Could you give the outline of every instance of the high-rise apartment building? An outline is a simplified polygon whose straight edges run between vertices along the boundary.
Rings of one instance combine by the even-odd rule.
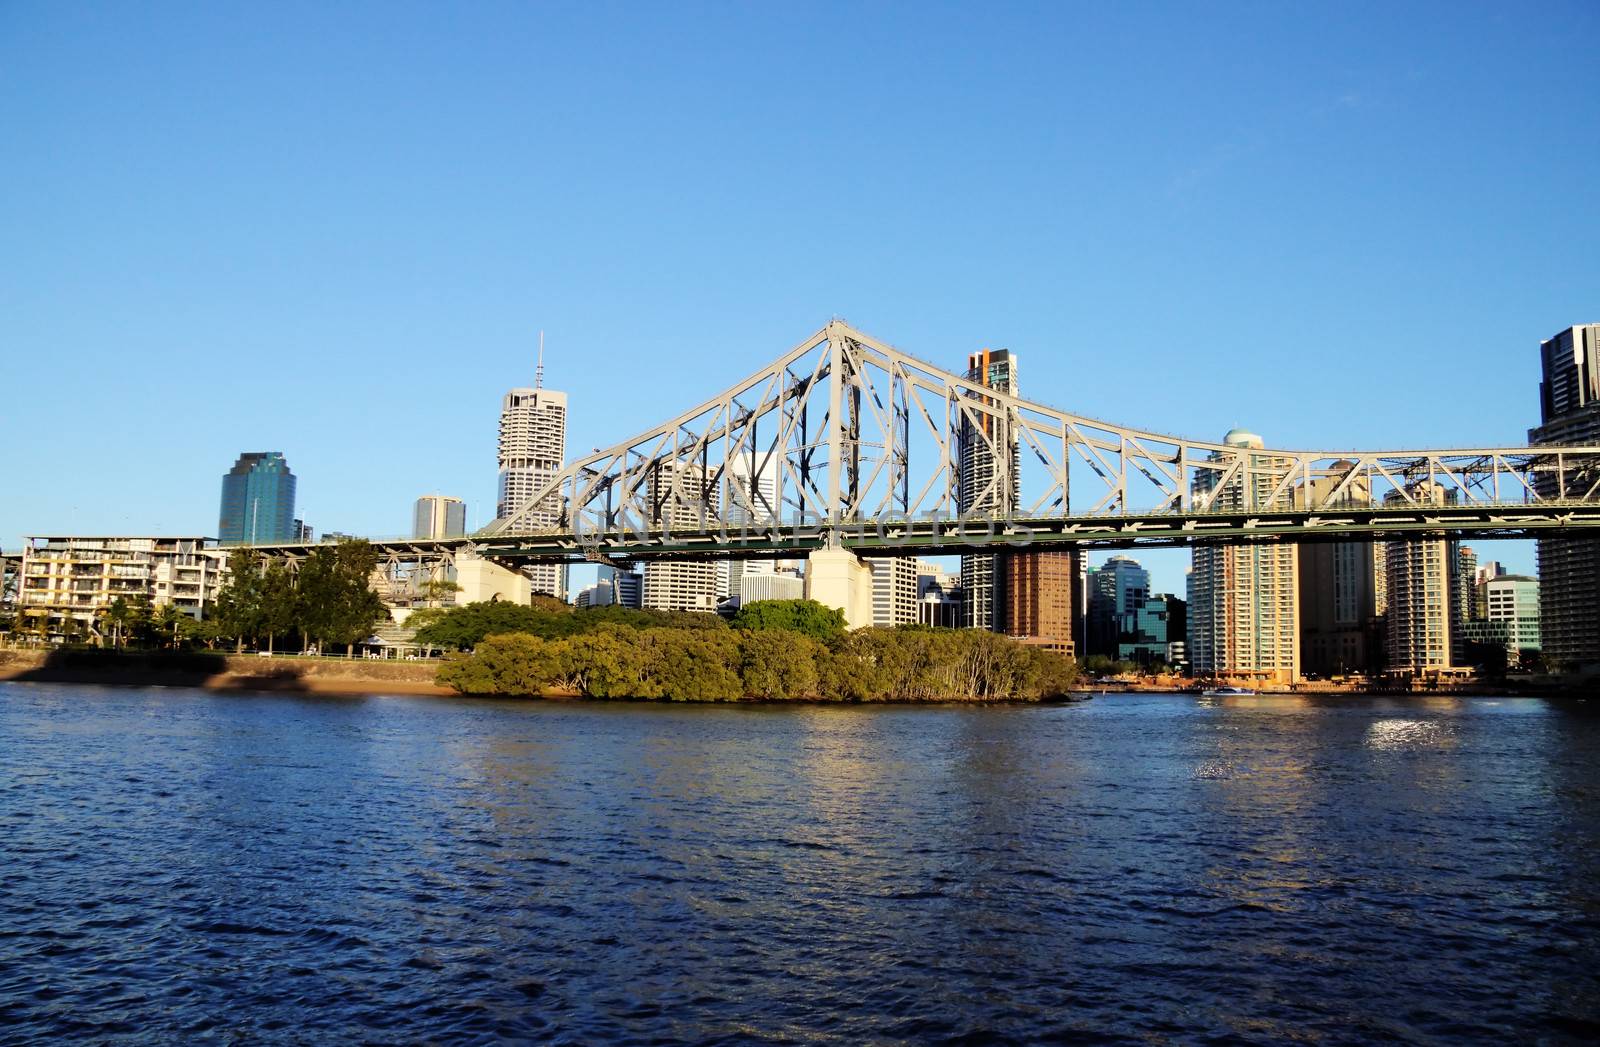
[[[876,557],[866,560],[872,575],[873,610],[872,625],[890,627],[917,623],[919,619],[917,561],[912,557]]]
[[[668,611],[684,610],[714,612],[719,601],[719,594],[726,584],[727,574],[721,561],[655,561],[646,566],[642,590],[642,605],[645,609]],[[667,462],[658,467],[646,484],[649,504],[660,507],[660,518],[654,525],[685,532],[699,530],[716,511],[716,494],[709,489],[704,470],[697,466]]]
[[[1300,664],[1302,673],[1324,677],[1354,673],[1371,673],[1381,669],[1383,642],[1379,627],[1378,584],[1384,572],[1374,557],[1382,555],[1371,541],[1308,543],[1299,549]],[[1370,486],[1360,476],[1349,483],[1335,506],[1366,507],[1370,501]],[[1336,476],[1312,481],[1313,498],[1320,502],[1340,481]],[[1350,461],[1333,462],[1333,469],[1344,470],[1354,467]]]
[[[225,544],[250,544],[292,542],[298,539],[295,514],[296,479],[281,452],[242,452],[235,464],[222,478],[218,539]]]
[[[1299,616],[1298,547],[1292,543],[1195,547],[1189,585],[1187,650],[1194,674],[1246,677],[1289,683],[1299,678]],[[1218,492],[1212,506],[1219,511],[1244,511],[1266,503],[1293,463],[1276,455],[1246,455],[1247,466]],[[1260,436],[1235,428],[1223,437],[1226,445],[1243,449],[1265,448]],[[1200,470],[1192,483],[1195,494],[1210,494],[1218,485],[1220,470]]]
[[[460,499],[437,495],[427,495],[417,499],[414,508],[412,537],[420,539],[438,539],[464,536],[466,529],[466,506]]]
[[[1458,540],[1453,542],[1450,580],[1451,590],[1452,647],[1453,661],[1458,665],[1466,665],[1464,624],[1468,621],[1483,616],[1477,606],[1477,585],[1478,559],[1475,549],[1462,545]]]
[[[1389,672],[1419,675],[1459,665],[1460,620],[1457,575],[1458,558],[1456,543],[1446,538],[1391,539],[1385,544],[1388,593],[1386,660]],[[1410,499],[1427,504],[1446,504],[1450,493],[1434,481],[1423,481],[1408,488]],[[1385,501],[1392,504],[1408,502],[1407,493],[1397,490],[1387,494]]]
[[[958,434],[957,511],[964,515],[984,516],[1012,511],[1018,495],[1019,451],[1017,439],[999,419],[986,415],[976,420],[963,416]],[[999,553],[971,553],[961,556],[962,617],[965,627],[1002,631],[1004,627],[1003,576]],[[1007,350],[984,350],[969,355],[967,379],[1008,395],[1017,395],[1017,357]],[[981,402],[988,402],[985,397],[973,396]]]
[[[1545,537],[1537,541],[1543,651],[1556,666],[1565,667],[1600,661],[1600,553],[1600,542],[1587,538]],[[1538,445],[1600,445],[1600,324],[1573,326],[1541,343],[1542,378],[1540,388],[1541,425],[1529,431],[1529,442]],[[1556,497],[1560,493],[1543,477],[1539,492],[1544,497]]]
[[[1071,656],[1078,654],[1083,630],[1076,597],[1079,554],[1074,551],[1025,550],[1001,554],[1005,632],[1011,638]]]
[[[564,464],[568,403],[566,393],[542,388],[541,380],[532,388],[515,388],[504,394],[499,421],[498,448],[499,474],[497,516],[503,518],[531,506],[540,491],[544,490]],[[524,568],[532,592],[566,598],[566,565],[540,564]],[[552,494],[533,507],[522,523],[533,528],[559,526],[562,507],[559,496]]]

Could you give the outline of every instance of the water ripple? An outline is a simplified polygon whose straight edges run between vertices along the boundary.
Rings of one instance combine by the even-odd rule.
[[[1064,708],[682,708],[387,698],[329,700],[0,684],[0,1039],[281,1042],[545,1040],[618,1043],[1457,1042],[1587,1042],[1600,1034],[1600,714],[1538,702],[1302,701],[1204,707],[1179,696],[1130,696]]]

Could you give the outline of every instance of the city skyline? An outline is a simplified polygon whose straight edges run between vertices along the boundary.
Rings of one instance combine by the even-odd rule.
[[[602,446],[637,428],[660,402],[689,403],[703,376],[734,377],[834,312],[948,367],[987,344],[1028,358],[1028,389],[1068,409],[1199,438],[1238,426],[1271,434],[1273,447],[1514,444],[1538,423],[1538,344],[1558,330],[1599,319],[1600,264],[1570,230],[1592,226],[1600,206],[1587,190],[1600,121],[1581,69],[1550,59],[1597,27],[1593,7],[1554,4],[1536,24],[1504,24],[1492,7],[1419,6],[1400,12],[1250,12],[1248,41],[1207,14],[1003,12],[978,25],[954,10],[928,9],[912,42],[891,15],[825,8],[792,17],[741,11],[689,42],[691,61],[661,59],[653,42],[677,16],[642,12],[607,36],[635,74],[595,95],[580,75],[596,22],[581,13],[524,12],[493,28],[468,16],[440,34],[401,24],[348,64],[337,49],[369,40],[370,8],[243,18],[271,61],[219,14],[196,10],[177,33],[121,11],[12,10],[0,48],[15,89],[0,99],[16,161],[0,174],[0,212],[25,248],[0,258],[0,342],[22,366],[55,368],[95,423],[49,433],[50,400],[21,398],[0,420],[8,446],[23,447],[0,509],[0,548],[15,549],[25,533],[208,533],[216,474],[241,446],[275,446],[296,464],[302,518],[343,533],[399,534],[416,489],[448,489],[464,498],[481,527],[495,501],[484,406],[532,377],[542,327],[550,382],[572,396],[571,448]],[[164,403],[171,370],[275,359],[235,395],[184,403],[186,443],[154,477],[117,470],[104,452],[114,418],[122,439],[158,447],[170,439],[166,411],[129,412],[128,402]],[[383,426],[382,451],[410,464],[405,484],[369,467],[394,384],[430,372],[424,424]],[[849,87],[772,76],[823,42],[872,73]],[[785,162],[801,140],[880,158],[852,180],[821,179]],[[788,247],[830,225],[848,229],[856,247],[823,272]],[[455,85],[435,94],[378,62],[388,47],[425,57]],[[1398,391],[1431,386],[1446,366],[1485,393],[1486,410]],[[1142,553],[1159,589],[1180,593],[1186,553]],[[960,39],[961,77],[921,68],[916,56]],[[1531,546],[1487,545],[1516,572],[1534,572]],[[127,359],[165,362],[133,369],[116,389],[96,378]],[[680,109],[703,117],[691,133],[667,132]],[[658,162],[646,181],[626,159],[643,149]],[[754,82],[737,97],[719,89],[731,72]],[[747,136],[738,154],[720,148],[730,129]],[[546,61],[529,68],[521,53],[533,40]],[[1438,156],[1453,157],[1450,180],[1435,178]],[[703,156],[723,155],[717,177],[706,178]],[[855,91],[883,100],[863,111]]]

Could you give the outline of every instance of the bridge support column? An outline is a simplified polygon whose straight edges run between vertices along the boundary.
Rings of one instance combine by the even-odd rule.
[[[856,629],[872,624],[873,610],[872,575],[869,567],[850,551],[839,547],[815,550],[809,554],[806,575],[806,594],[809,599],[844,612],[848,629]]]
[[[457,605],[494,600],[525,605],[530,604],[531,590],[530,580],[519,572],[511,570],[491,561],[474,556],[459,555],[456,562],[457,582],[461,588],[456,594]]]

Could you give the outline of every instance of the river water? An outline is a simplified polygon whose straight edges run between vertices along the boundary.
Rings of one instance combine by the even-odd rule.
[[[1184,696],[1115,696],[1072,707],[688,707],[397,698],[307,698],[0,683],[0,1042],[90,1037],[138,1042],[223,1041],[924,1042],[1249,1040],[1576,1041],[1600,1036],[1600,705],[1523,699],[1200,699]]]

